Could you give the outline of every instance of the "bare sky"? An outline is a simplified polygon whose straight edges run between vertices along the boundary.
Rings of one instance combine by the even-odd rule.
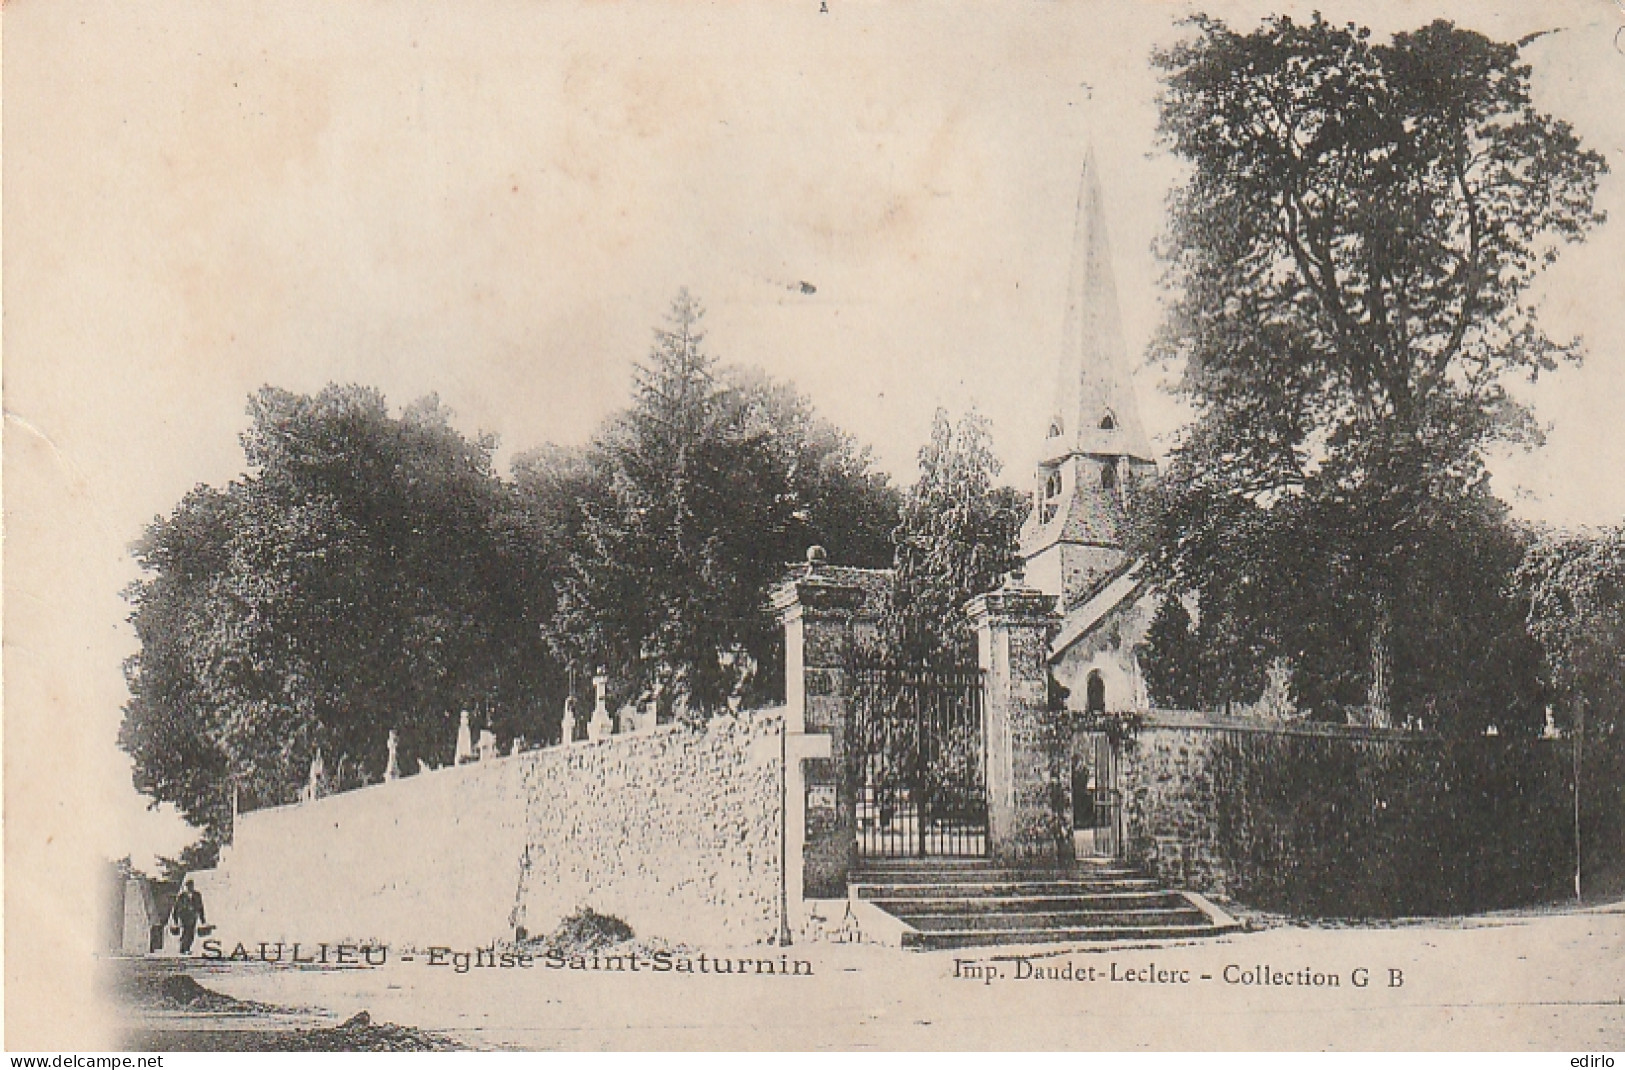
[[[579,443],[627,395],[629,370],[677,289],[685,284],[706,303],[712,351],[793,381],[905,483],[935,407],[977,405],[992,418],[1009,479],[1022,484],[1038,446],[1059,348],[1076,178],[1091,140],[1100,160],[1130,355],[1141,353],[1158,320],[1158,267],[1149,250],[1178,166],[1155,146],[1151,47],[1174,40],[1186,3],[859,3],[843,0],[726,4],[106,3],[12,0],[4,31],[7,841],[48,860],[50,829],[90,830],[95,853],[177,849],[173,826],[144,816],[113,740],[125,694],[119,664],[135,648],[118,592],[136,576],[126,545],[191,486],[237,475],[246,395],[264,383],[310,392],[330,381],[375,384],[397,405],[437,391],[465,430],[500,434],[504,459],[541,442]],[[1542,3],[1322,3],[1331,19],[1355,18],[1386,34],[1445,14],[1503,40],[1561,26],[1527,48],[1539,104],[1569,120],[1613,165],[1599,198],[1614,220],[1557,264],[1540,296],[1555,335],[1585,334],[1591,357],[1528,393],[1553,433],[1545,449],[1498,464],[1497,488],[1526,516],[1567,524],[1619,522],[1625,509],[1625,115],[1625,56],[1615,46],[1621,8],[1605,0]],[[1166,442],[1180,409],[1158,391],[1160,371],[1137,375],[1147,427]],[[1204,4],[1243,28],[1275,9],[1308,15],[1305,4]]]

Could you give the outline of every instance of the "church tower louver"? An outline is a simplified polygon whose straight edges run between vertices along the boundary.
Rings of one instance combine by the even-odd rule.
[[[1020,535],[1029,583],[1058,598],[1062,613],[1088,599],[1127,566],[1124,509],[1137,484],[1155,476],[1156,462],[1142,425],[1129,376],[1096,161],[1092,148],[1086,157],[1079,188],[1071,268],[1055,402],[1035,478],[1032,510]]]

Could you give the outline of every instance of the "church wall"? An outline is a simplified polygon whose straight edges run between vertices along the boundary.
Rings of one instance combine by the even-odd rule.
[[[1067,707],[1076,711],[1086,711],[1088,675],[1093,671],[1100,671],[1104,683],[1107,713],[1144,710],[1149,704],[1134,650],[1144,643],[1155,606],[1150,598],[1143,597],[1115,611],[1095,630],[1069,647],[1051,667],[1057,682],[1069,689]]]
[[[718,718],[702,729],[676,725],[432,771],[299,804],[243,814],[219,868],[199,887],[227,952],[236,940],[301,942],[376,941],[398,946],[473,946],[513,937],[516,925],[543,936],[582,906],[622,918],[638,935],[685,941],[759,942],[777,932],[781,849],[782,708]]]
[[[1062,590],[1062,551],[1060,545],[1054,545],[1025,560],[1026,581],[1031,587],[1050,595],[1059,596]]]
[[[1035,589],[1057,597],[1057,607],[1062,613],[1080,602],[1107,578],[1120,570],[1127,555],[1119,548],[1058,541],[1030,556],[1025,560],[1026,582]]]

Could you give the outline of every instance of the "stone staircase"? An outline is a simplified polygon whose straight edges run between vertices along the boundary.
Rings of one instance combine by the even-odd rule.
[[[850,895],[896,919],[902,946],[925,949],[1048,943],[1212,937],[1239,928],[1238,923],[1199,895],[1163,888],[1158,882],[1129,867],[1110,861],[1080,861],[1060,870],[1002,869],[985,860],[931,859],[912,860],[872,859],[853,878]]]

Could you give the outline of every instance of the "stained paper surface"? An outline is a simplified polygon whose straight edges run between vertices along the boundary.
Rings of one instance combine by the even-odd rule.
[[[176,855],[189,838],[170,809],[148,810],[116,741],[135,638],[121,591],[140,577],[129,546],[195,486],[240,478],[246,398],[265,384],[311,394],[334,382],[378,387],[395,408],[436,393],[463,434],[495,433],[499,471],[535,446],[581,444],[628,398],[633,367],[680,287],[704,302],[710,351],[795,384],[823,416],[873,448],[878,466],[907,487],[936,407],[987,415],[1007,481],[1025,490],[1047,444],[1072,260],[1079,174],[1094,151],[1129,379],[1152,450],[1165,454],[1189,412],[1167,389],[1177,372],[1143,361],[1166,307],[1155,243],[1183,167],[1157,140],[1155,50],[1188,36],[1189,3],[1093,1],[1033,5],[795,0],[790,3],[95,3],[12,0],[4,24],[5,935],[6,1045],[14,1050],[122,1047],[129,1012],[107,985],[100,886],[111,860]],[[1191,942],[1054,947],[1020,965],[997,949],[918,951],[831,939],[767,945],[747,922],[780,907],[741,895],[738,917],[680,956],[808,961],[812,977],[456,968],[393,961],[385,974],[335,974],[314,984],[223,972],[212,987],[233,997],[437,1031],[465,1043],[544,1048],[1625,1048],[1625,918],[1618,906],[1350,927],[1302,920]],[[1612,217],[1548,269],[1532,295],[1553,338],[1584,337],[1587,360],[1514,388],[1549,429],[1544,447],[1493,458],[1494,489],[1523,519],[1566,526],[1619,524],[1625,506],[1625,15],[1608,1],[1439,3],[1318,4],[1331,21],[1358,20],[1382,36],[1446,17],[1503,42],[1550,30],[1524,48],[1535,100],[1610,162],[1596,200]],[[447,858],[475,841],[523,855],[525,830],[570,824],[556,797],[513,810],[512,799],[559,772],[540,760],[512,784],[480,768],[444,804],[469,815]],[[696,777],[782,769],[778,728],[744,721],[710,751],[640,741]],[[432,919],[515,894],[469,872],[424,908],[427,945]],[[652,882],[701,880],[712,855],[672,841],[647,859]],[[1239,30],[1279,12],[1307,20],[1312,7],[1280,0],[1206,6]],[[831,783],[813,783],[785,818],[815,823],[843,804]],[[738,837],[776,851],[781,829],[740,820]],[[554,899],[536,882],[519,895],[539,915]],[[221,917],[256,955],[262,937]],[[309,931],[309,945],[368,934]]]

